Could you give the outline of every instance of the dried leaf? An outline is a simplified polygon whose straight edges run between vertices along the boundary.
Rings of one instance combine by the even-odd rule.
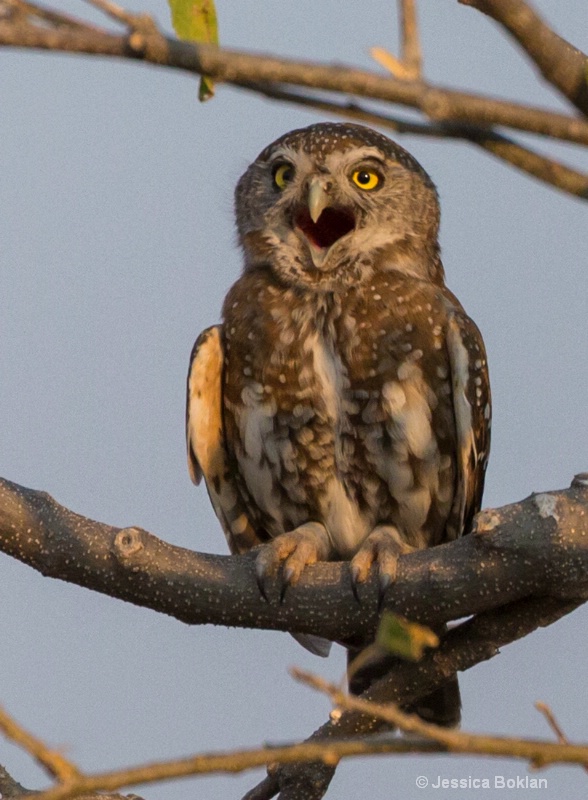
[[[386,611],[381,618],[376,637],[375,644],[389,653],[411,660],[416,661],[421,658],[426,647],[438,647],[439,640],[435,633],[427,627],[407,620],[399,615]]]

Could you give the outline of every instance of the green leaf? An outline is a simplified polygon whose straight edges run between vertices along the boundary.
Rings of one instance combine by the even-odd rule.
[[[407,620],[401,616],[386,610],[382,615],[376,636],[375,644],[388,652],[406,659],[416,661],[421,658],[426,647],[438,647],[439,640],[435,633],[427,627]]]
[[[173,28],[179,38],[200,43],[218,45],[218,27],[216,10],[213,0],[168,0],[170,7]],[[207,76],[202,76],[200,81],[199,98],[202,102],[214,96],[214,82]]]

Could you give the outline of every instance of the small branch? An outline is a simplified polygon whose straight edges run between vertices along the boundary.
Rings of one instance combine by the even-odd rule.
[[[374,60],[391,73],[397,80],[410,81],[419,81],[421,77],[421,55],[416,14],[415,0],[399,0],[400,50],[400,59],[395,56],[387,50],[377,46],[370,48],[370,54]]]
[[[26,794],[30,794],[29,790],[25,789],[22,785],[15,781],[2,765],[0,765],[0,794],[4,800],[12,800]]]
[[[156,762],[116,771],[81,775],[72,780],[45,791],[35,793],[35,800],[67,800],[81,795],[86,796],[105,791],[113,791],[125,787],[140,784],[150,784],[173,779],[218,773],[235,774],[275,763],[289,763],[320,760],[325,763],[336,764],[343,758],[391,753],[398,755],[417,753],[438,753],[444,750],[433,742],[395,740],[375,742],[358,739],[323,744],[317,743],[306,743],[278,746],[267,746],[257,749],[239,750],[232,752],[209,753],[172,761]]]
[[[448,139],[461,139],[477,146],[499,159],[535,178],[564,192],[588,200],[588,175],[574,170],[568,166],[540,154],[491,129],[456,123],[420,123],[372,111],[353,102],[341,103],[323,98],[302,94],[271,85],[241,83],[240,86],[272,99],[319,110],[386,128],[396,133]]]
[[[542,702],[536,702],[535,705],[536,709],[545,716],[548,724],[555,734],[557,739],[560,744],[568,744],[569,741],[560,725],[559,724],[551,708],[546,704]],[[588,762],[583,765],[584,771],[588,772]]]
[[[81,777],[77,767],[60,753],[50,749],[39,739],[19,725],[7,712],[0,708],[0,729],[5,736],[26,750],[51,777],[63,782],[74,780]]]
[[[588,755],[588,745],[571,745],[567,742],[554,743],[540,740],[527,740],[511,737],[497,737],[481,735],[440,727],[423,721],[416,715],[405,714],[396,704],[379,705],[345,693],[337,686],[311,673],[298,669],[292,669],[291,673],[295,679],[330,697],[334,704],[349,711],[355,711],[365,715],[378,718],[406,733],[424,737],[442,746],[447,752],[501,757],[505,756],[526,759],[535,768],[561,761],[561,754],[565,753],[571,763],[584,763]]]
[[[392,102],[418,109],[432,120],[461,122],[486,126],[502,125],[580,144],[588,144],[588,121],[541,109],[453,90],[425,83],[396,80],[369,72],[344,67],[265,56],[259,56],[166,38],[160,31],[146,30],[138,37],[61,29],[49,29],[25,23],[16,24],[5,20],[0,22],[0,45],[115,57],[130,58],[211,77],[216,83],[280,83],[338,92]]]
[[[26,0],[1,0],[0,5],[0,9],[4,6],[22,15],[21,19],[30,16],[43,21],[55,27],[63,27],[75,30],[91,31],[104,33],[103,30],[85,21],[66,14],[42,7]]]
[[[553,31],[525,0],[458,0],[462,4],[471,6],[494,19],[512,36],[533,61],[547,82],[556,88],[582,112],[588,115],[588,83],[587,79],[588,57]]]
[[[140,35],[144,33],[159,36],[161,35],[153,18],[147,14],[135,14],[129,12],[110,0],[85,0],[85,2],[97,8],[102,11],[111,18],[127,26],[131,32],[131,44],[136,50],[143,46],[143,41],[136,34]]]
[[[60,786],[36,794],[37,800],[65,800],[82,795],[86,797],[105,791],[112,791],[128,786],[190,776],[217,773],[238,773],[264,765],[295,765],[299,770],[302,762],[319,762],[333,770],[342,758],[381,754],[449,753],[480,754],[496,757],[511,757],[529,761],[534,766],[543,766],[556,763],[585,763],[588,759],[588,745],[576,745],[502,737],[483,736],[442,729],[405,714],[395,707],[378,705],[368,701],[343,694],[340,689],[316,677],[295,669],[294,677],[331,696],[337,704],[354,713],[383,720],[421,738],[360,738],[350,739],[336,738],[274,747],[197,755],[173,761],[156,762],[116,771],[84,775],[74,772],[60,775]],[[251,798],[271,797],[268,791],[275,793],[276,781],[271,776],[247,795]],[[27,747],[31,753],[38,750],[38,740],[26,733]],[[10,779],[12,788],[20,786]],[[29,748],[31,738],[35,744]],[[45,754],[50,752],[42,745]]]
[[[558,723],[550,707],[546,704],[542,702],[536,702],[535,706],[538,711],[543,714],[546,719],[548,724],[554,732],[559,743],[563,744],[567,744],[568,740]]]
[[[399,0],[401,39],[401,59],[406,71],[407,79],[420,80],[422,76],[422,58],[416,8],[416,0]]]
[[[500,609],[480,614],[448,632],[442,640],[438,650],[429,652],[416,665],[397,660],[383,664],[384,676],[361,695],[361,700],[381,705],[390,703],[412,705],[421,697],[437,689],[458,671],[464,671],[499,654],[501,648],[543,626],[551,624],[564,614],[561,604],[549,598],[540,600],[525,600]],[[335,767],[316,762],[311,764],[285,765],[270,769],[273,785],[278,787],[274,793],[282,789],[280,800],[294,800],[300,796],[308,800],[318,800],[323,797],[335,773]],[[334,720],[329,720],[309,737],[308,742],[329,741],[381,733],[390,730],[390,724],[372,714],[349,710]],[[566,610],[570,612],[578,604],[571,603]]]
[[[135,17],[136,16],[109,0],[85,0],[86,3],[102,11],[108,16],[117,21],[131,28],[131,29],[135,27]]]

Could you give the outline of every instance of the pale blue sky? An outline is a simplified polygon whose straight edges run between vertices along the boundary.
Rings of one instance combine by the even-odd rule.
[[[268,102],[221,85],[213,102],[197,104],[197,80],[177,72],[108,60],[2,50],[0,87],[1,407],[0,475],[47,492],[73,510],[118,526],[137,524],[176,544],[205,551],[226,553],[224,539],[203,490],[192,487],[186,471],[183,428],[185,375],[191,346],[200,329],[218,320],[223,296],[240,271],[232,220],[232,189],[241,172],[263,147],[286,130],[320,120],[316,114]],[[83,769],[100,770],[200,751],[293,740],[307,735],[327,717],[328,702],[293,684],[285,670],[294,663],[338,679],[343,671],[342,650],[326,661],[312,657],[285,634],[215,628],[189,628],[176,621],[42,576],[0,555],[0,626],[5,647],[0,660],[0,703],[30,729],[67,752]],[[502,505],[537,491],[566,487],[574,473],[588,469],[587,397],[588,205],[526,178],[468,145],[403,138],[399,141],[414,153],[436,181],[442,201],[442,247],[448,282],[482,330],[488,349],[494,399],[493,445],[484,505]],[[550,703],[570,737],[586,740],[586,609],[514,646],[461,677],[465,729],[525,735],[550,735],[532,704],[537,699]],[[396,12],[391,1],[343,2],[218,2],[223,45],[370,67],[369,46],[396,46]],[[426,77],[442,83],[564,108],[490,20],[453,0],[421,1]],[[526,774],[524,764],[475,759],[359,760],[341,765],[329,795],[345,800],[368,795],[374,800],[424,798],[433,791],[416,789],[417,775],[454,777]],[[264,774],[260,771],[239,777],[218,777],[138,789],[147,798],[237,798]],[[561,34],[588,51],[588,8],[584,0],[544,1],[537,3]],[[578,768],[549,769],[542,800],[584,795],[587,776]],[[0,760],[22,784],[39,789],[46,779],[27,757],[0,739]],[[149,10],[169,28],[164,0],[150,0],[133,8]],[[561,145],[553,150],[588,170],[587,155]],[[71,0],[60,7],[84,15],[87,7]],[[464,797],[463,791],[446,791],[443,798]]]

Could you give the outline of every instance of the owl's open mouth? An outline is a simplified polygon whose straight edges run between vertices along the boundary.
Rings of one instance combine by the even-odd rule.
[[[316,223],[312,219],[307,208],[299,209],[294,218],[294,225],[300,230],[311,245],[322,250],[326,250],[355,227],[355,217],[350,210],[328,206],[322,212]]]

